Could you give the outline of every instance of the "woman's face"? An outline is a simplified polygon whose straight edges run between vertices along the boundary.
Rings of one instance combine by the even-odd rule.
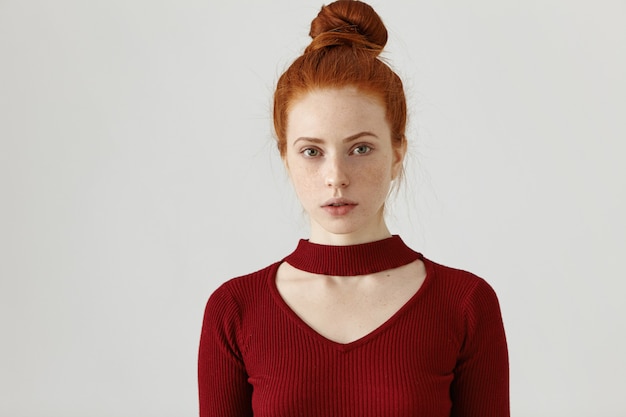
[[[296,192],[311,221],[311,241],[317,243],[340,245],[363,243],[388,237],[389,233],[383,218],[383,208],[392,181],[400,172],[405,149],[392,147],[390,127],[385,117],[385,108],[375,97],[360,92],[355,88],[313,90],[296,100],[289,111],[286,136],[287,151],[284,159]]]

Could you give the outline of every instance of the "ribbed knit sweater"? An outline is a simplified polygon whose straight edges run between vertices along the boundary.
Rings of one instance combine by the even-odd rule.
[[[333,271],[337,275],[361,275],[351,271],[362,272],[364,258],[370,272],[387,268],[389,262],[402,265],[421,258],[426,268],[426,279],[415,295],[388,320],[375,330],[354,342],[343,344],[331,341],[313,330],[289,308],[278,292],[275,280],[280,261],[254,273],[228,281],[214,292],[207,303],[200,342],[198,369],[200,417],[386,417],[509,417],[508,355],[499,305],[494,291],[484,280],[470,273],[436,264],[406,247],[397,236],[383,244],[361,245],[351,253],[352,247],[325,247],[301,242],[295,252],[284,259],[297,268]]]

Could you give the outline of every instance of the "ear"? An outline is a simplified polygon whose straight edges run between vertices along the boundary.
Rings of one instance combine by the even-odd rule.
[[[393,150],[392,173],[392,179],[396,179],[402,170],[403,164],[404,159],[407,151],[407,142],[405,137],[403,135],[400,146],[393,146]]]

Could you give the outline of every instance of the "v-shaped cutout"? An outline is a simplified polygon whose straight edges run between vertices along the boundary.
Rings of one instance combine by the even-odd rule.
[[[332,277],[314,274],[297,269],[285,262],[279,266],[270,284],[277,302],[290,317],[305,331],[313,337],[341,348],[345,348],[374,337],[392,323],[418,296],[428,275],[423,261],[419,259],[415,261],[397,268],[370,275],[347,277]]]

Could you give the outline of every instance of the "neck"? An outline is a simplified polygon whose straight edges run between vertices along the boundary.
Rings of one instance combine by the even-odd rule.
[[[384,220],[381,215],[380,221],[368,228],[362,228],[354,232],[340,233],[333,233],[312,222],[311,225],[311,234],[309,241],[317,244],[339,246],[346,246],[372,242],[382,240],[392,236]]]

